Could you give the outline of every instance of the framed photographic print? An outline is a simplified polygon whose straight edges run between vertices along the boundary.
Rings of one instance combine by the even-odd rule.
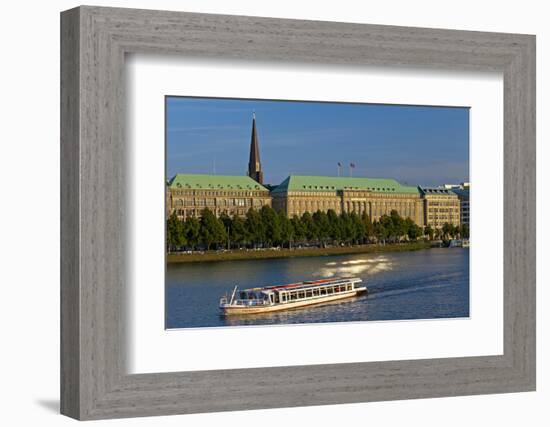
[[[78,419],[92,419],[267,408],[535,390],[535,36],[93,7],[84,6],[61,13],[62,59],[62,219],[62,366],[61,389],[62,413]]]
[[[468,108],[200,98],[166,97],[167,225],[166,328],[289,324],[352,321],[469,317],[469,241]],[[392,178],[365,177],[365,162],[371,175],[378,177],[391,169],[406,185]],[[416,180],[426,180],[423,186],[408,184]],[[228,289],[228,276],[237,284]],[[450,148],[440,149],[441,141],[446,141]],[[346,155],[348,162],[334,160]],[[438,187],[437,182],[456,183]],[[248,166],[246,173],[237,174]]]

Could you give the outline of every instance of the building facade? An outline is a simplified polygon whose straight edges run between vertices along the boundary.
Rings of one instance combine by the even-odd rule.
[[[445,223],[449,223],[454,226],[460,225],[460,202],[458,197],[452,190],[436,187],[438,188],[419,188],[422,194],[424,205],[424,223],[431,226],[433,228],[442,228]]]
[[[467,188],[460,188],[451,190],[458,196],[460,203],[460,224],[469,226],[470,222],[470,200],[469,187]]]
[[[271,198],[268,190],[248,176],[232,176],[189,174],[177,174],[168,182],[167,191],[167,212],[169,216],[175,211],[178,218],[183,219],[190,217],[200,217],[202,211],[207,208],[218,217],[222,214],[244,216],[250,208],[259,209],[264,205],[271,206]]]
[[[417,225],[424,226],[424,219],[423,202],[418,187],[403,185],[392,179],[382,179],[318,176],[301,176],[291,175],[271,192],[273,200],[272,204],[275,209],[281,209],[290,217],[299,216],[306,212],[314,213],[318,210],[325,212],[332,208],[337,214],[355,212],[360,215],[366,213],[373,221],[378,219],[383,215],[389,215],[392,210],[396,210],[404,218],[410,217]]]
[[[463,182],[459,184],[445,184],[444,188],[448,189],[455,193],[458,197],[460,202],[460,224],[469,226],[470,212],[470,182]]]

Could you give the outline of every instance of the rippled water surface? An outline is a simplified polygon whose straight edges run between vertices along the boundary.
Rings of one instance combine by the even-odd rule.
[[[366,254],[269,260],[232,261],[168,265],[166,276],[166,328],[178,328],[331,322],[469,317],[469,250],[461,248],[442,248],[408,252],[401,252],[382,254]],[[235,284],[242,288],[286,283],[344,275],[354,275],[362,278],[369,290],[368,295],[333,303],[268,314],[224,317],[219,315],[218,305],[219,299],[224,293],[230,293]]]

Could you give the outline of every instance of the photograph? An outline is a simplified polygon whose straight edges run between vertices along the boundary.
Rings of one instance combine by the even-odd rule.
[[[470,314],[469,252],[470,241],[469,222],[469,107],[430,106],[278,100],[209,98],[170,95],[165,97],[166,191],[165,329],[455,318],[467,318]]]

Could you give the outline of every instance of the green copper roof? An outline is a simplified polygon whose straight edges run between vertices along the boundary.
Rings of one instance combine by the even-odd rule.
[[[355,189],[364,190],[369,190],[374,192],[389,193],[419,194],[419,189],[415,186],[406,186],[393,179],[371,178],[340,177],[322,176],[303,176],[291,175],[282,182],[273,192],[276,193],[291,191],[321,192],[341,190],[351,190]]]
[[[248,176],[230,176],[218,175],[196,174],[176,174],[168,183],[169,187],[174,189],[178,188],[187,189],[210,189],[214,190],[218,189],[228,190],[261,190],[268,191],[267,189]]]

